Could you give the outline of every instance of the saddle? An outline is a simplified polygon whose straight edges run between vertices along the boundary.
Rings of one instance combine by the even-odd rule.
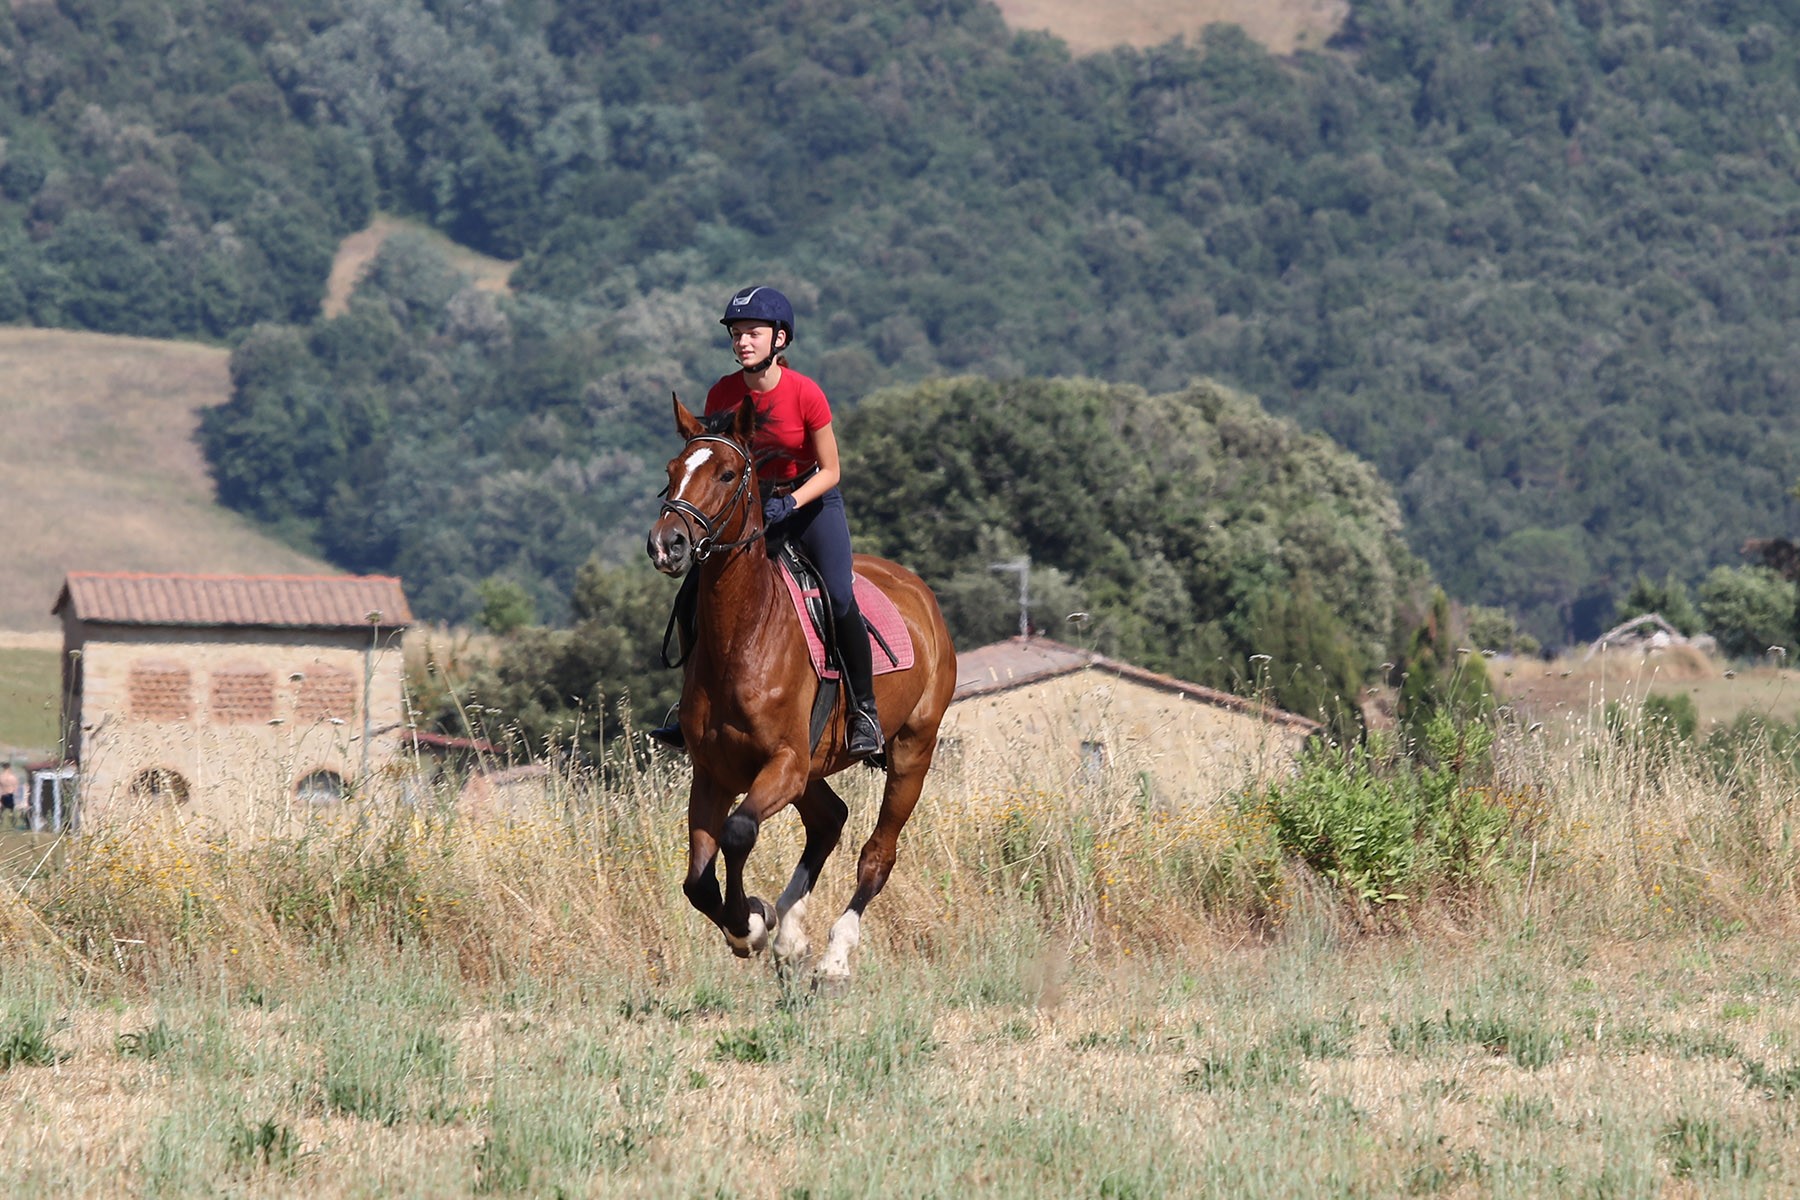
[[[828,602],[820,575],[796,543],[781,539],[769,542],[769,550],[797,612],[812,665],[820,681],[809,723],[809,745],[815,751],[837,702],[841,681]],[[916,660],[911,635],[892,600],[860,573],[853,578],[856,599],[871,641],[872,675],[910,669]],[[698,576],[691,574],[684,581],[670,614],[660,647],[663,666],[674,669],[685,663],[692,644],[694,587]],[[669,654],[672,643],[678,651],[674,657]]]
[[[796,543],[784,540],[770,547],[800,619],[810,658],[820,683],[809,723],[809,745],[816,749],[836,704],[841,682],[829,605],[819,573]],[[853,578],[857,602],[870,638],[874,675],[909,669],[915,660],[911,638],[893,602],[860,573]]]

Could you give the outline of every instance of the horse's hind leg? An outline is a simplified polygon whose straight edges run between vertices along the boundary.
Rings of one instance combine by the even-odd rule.
[[[897,858],[898,839],[921,794],[933,747],[929,742],[920,755],[916,747],[906,747],[897,741],[890,746],[891,764],[876,824],[859,857],[855,891],[844,913],[834,923],[817,971],[822,982],[830,987],[846,984],[850,976],[849,957],[860,941],[861,916],[867,905],[884,888]]]
[[[788,969],[798,965],[811,949],[802,924],[806,902],[827,859],[837,845],[848,816],[848,806],[824,780],[812,781],[795,805],[806,831],[805,846],[791,878],[777,902],[778,931],[772,947],[778,968]]]

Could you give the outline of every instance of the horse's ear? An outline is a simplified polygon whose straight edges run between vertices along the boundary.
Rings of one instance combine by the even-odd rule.
[[[672,393],[672,399],[676,425],[678,431],[684,440],[690,440],[704,432],[701,423],[684,405],[677,394]]]
[[[734,423],[734,435],[743,445],[750,445],[757,426],[758,414],[755,402],[752,397],[746,395],[738,407]]]

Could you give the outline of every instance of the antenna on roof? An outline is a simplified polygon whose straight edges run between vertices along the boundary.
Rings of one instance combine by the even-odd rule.
[[[1031,562],[1028,555],[1023,555],[1018,558],[1006,561],[989,563],[989,569],[993,571],[1016,571],[1019,575],[1019,637],[1030,637],[1029,604],[1029,574]]]

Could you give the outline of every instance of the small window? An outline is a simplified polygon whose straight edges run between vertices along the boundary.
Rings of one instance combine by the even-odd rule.
[[[1104,741],[1092,740],[1084,740],[1081,744],[1081,759],[1083,775],[1090,784],[1099,783],[1104,777],[1108,763],[1107,747]]]
[[[129,791],[132,798],[142,801],[168,803],[178,805],[187,803],[190,796],[189,784],[179,772],[163,767],[153,767],[140,772],[132,781]]]
[[[330,770],[317,770],[304,777],[296,786],[296,798],[305,805],[326,806],[341,802],[348,792],[342,776]]]

